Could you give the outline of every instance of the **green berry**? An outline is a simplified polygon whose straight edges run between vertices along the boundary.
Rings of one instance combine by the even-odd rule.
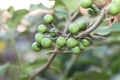
[[[53,22],[53,16],[49,14],[46,14],[44,17],[44,21],[47,23],[49,23]]]
[[[82,39],[82,42],[83,46],[87,47],[88,46],[90,45],[90,41],[87,39]]]
[[[41,41],[44,37],[45,36],[41,33],[36,33],[35,36],[35,40],[37,43],[41,43]]]
[[[79,25],[80,31],[86,30],[88,25],[88,21],[85,20],[83,21],[84,20],[80,21],[78,25]]]
[[[89,8],[92,4],[92,0],[81,0],[80,5],[84,8]]]
[[[100,12],[100,11],[96,5],[92,4],[91,9],[93,9],[95,13],[95,14],[99,14]]]
[[[69,32],[73,34],[77,34],[75,33],[79,32],[79,28],[78,24],[72,23],[74,24],[70,24],[69,27]]]
[[[41,41],[41,44],[43,48],[49,48],[50,47],[52,43],[51,39],[47,38],[43,38]]]
[[[73,38],[69,38],[67,41],[67,43],[66,43],[68,47],[72,48],[76,46],[78,42],[77,41],[77,40]]]
[[[39,32],[43,33],[47,31],[47,27],[43,24],[42,24],[38,26],[38,32]]]
[[[71,49],[71,52],[76,55],[80,53],[80,48],[77,46],[75,46],[75,47]]]
[[[66,43],[66,39],[64,37],[60,37],[56,40],[56,44],[60,47],[63,47]]]
[[[87,11],[90,15],[94,16],[95,14],[94,10],[90,8],[88,8]]]
[[[82,51],[83,50],[85,49],[85,45],[84,47],[83,45],[80,41],[79,47]]]
[[[40,46],[37,42],[33,42],[32,45],[32,50],[36,51],[36,52],[40,51]]]
[[[118,5],[114,3],[113,3],[109,5],[108,12],[110,15],[114,15],[113,16],[118,14],[119,12],[120,14],[120,5]]]

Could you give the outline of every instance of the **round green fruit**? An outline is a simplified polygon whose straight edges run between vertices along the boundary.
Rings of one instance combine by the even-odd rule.
[[[83,20],[78,23],[80,30],[81,31],[86,30],[88,25],[88,21],[84,20],[83,22]]]
[[[83,45],[80,41],[79,47],[82,51],[83,50],[85,49],[85,45],[84,47]]]
[[[56,40],[56,44],[60,47],[61,47],[65,46],[66,42],[66,39],[64,37],[60,37]]]
[[[66,43],[68,47],[72,48],[76,46],[78,44],[77,40],[73,38],[69,38],[67,41],[67,43]]]
[[[94,16],[95,14],[94,10],[90,8],[88,8],[87,11],[90,15]]]
[[[32,45],[32,50],[36,51],[36,52],[40,51],[40,46],[37,42],[33,42]]]
[[[49,14],[46,14],[44,17],[44,21],[47,23],[49,23],[53,22],[53,16]]]
[[[99,8],[95,5],[93,3],[91,6],[91,9],[93,9],[95,13],[95,14],[99,14],[100,12]]]
[[[80,53],[80,48],[77,46],[75,46],[75,47],[71,49],[71,52],[76,55]]]
[[[80,5],[84,8],[89,8],[92,4],[92,0],[81,0]]]
[[[69,32],[73,34],[77,34],[75,33],[79,32],[79,28],[78,24],[72,23],[74,24],[70,24],[69,27]]]
[[[47,38],[43,38],[41,41],[41,44],[43,48],[49,48],[50,47],[52,43],[51,39]]]
[[[39,32],[43,33],[47,31],[47,27],[43,24],[42,24],[38,26],[38,32]]]
[[[90,41],[87,39],[82,39],[82,42],[83,46],[87,47],[88,46],[90,45]]]
[[[41,43],[41,41],[44,37],[45,36],[41,33],[36,33],[35,36],[35,40],[37,43]]]
[[[109,14],[115,16],[113,15],[118,15],[116,14],[120,13],[120,6],[114,3],[113,3],[109,5],[108,12]]]

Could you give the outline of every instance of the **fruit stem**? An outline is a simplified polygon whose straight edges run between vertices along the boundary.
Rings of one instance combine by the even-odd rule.
[[[63,75],[62,76],[62,80],[66,80],[67,79],[67,75],[68,75],[70,70],[76,61],[78,59],[79,55],[75,56],[77,55],[72,55],[72,57],[69,62],[67,67]]]
[[[88,36],[89,34],[90,33],[96,29],[98,26],[99,28],[99,26],[103,21],[104,20],[106,15],[106,10],[105,12],[104,7],[101,12],[100,16],[96,22],[90,27],[85,31],[84,31],[76,36],[74,37],[78,38],[82,38]]]
[[[21,59],[19,55],[19,54],[15,41],[14,37],[10,35],[9,31],[4,27],[3,27],[9,37],[9,39],[11,43],[11,45],[13,48],[14,49],[17,60],[18,64],[19,64],[20,70],[22,70],[22,66]]]
[[[52,25],[57,31],[57,32],[62,33],[56,26],[53,22]]]
[[[45,63],[42,67],[40,67],[34,71],[32,75],[30,76],[29,80],[33,80],[36,76],[46,70],[51,64],[56,56],[58,52],[58,48],[56,48],[56,51],[52,54],[51,55],[47,62],[46,61],[46,65]]]
[[[79,12],[79,10],[77,10],[73,15],[69,14],[68,15],[67,19],[66,17],[66,22],[65,27],[63,33],[66,34],[68,30],[68,27],[72,20],[73,21],[75,19]]]

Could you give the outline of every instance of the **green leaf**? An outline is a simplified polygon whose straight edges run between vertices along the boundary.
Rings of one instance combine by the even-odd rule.
[[[15,12],[13,7],[11,6],[6,10],[12,14]]]
[[[36,5],[32,5],[34,4],[30,5],[30,7],[29,11],[32,11],[38,9],[48,9],[48,8],[44,6],[44,5],[40,3],[41,4]]]
[[[55,7],[54,13],[55,11],[55,16],[56,14],[57,18],[62,19],[66,17],[67,17],[67,12],[65,11],[66,10],[61,7],[57,7],[56,9]]]
[[[61,0],[66,7],[69,12],[72,13],[76,11],[78,8],[79,10],[80,4],[80,0]]]
[[[80,0],[55,0],[56,2],[55,1],[55,6],[59,6],[60,5],[64,6],[69,13],[73,13],[74,12],[78,9],[79,9],[80,5]]]
[[[76,72],[73,76],[73,80],[102,80],[100,79],[104,80],[107,80],[109,77],[107,73],[105,72],[99,72],[92,71],[88,72],[87,73],[85,72]]]
[[[59,6],[66,8],[65,7],[65,6],[61,0],[55,0],[54,8],[58,7]]]
[[[0,67],[0,74],[5,74],[7,71],[10,65],[10,63],[7,63],[1,66]]]
[[[119,22],[115,22],[113,25],[109,26],[102,26],[102,25],[97,28],[94,32],[94,33],[100,35],[104,35],[102,36],[110,34],[112,32],[120,32],[120,23]]]
[[[17,27],[17,26],[24,15],[28,13],[28,11],[24,9],[19,9],[21,10],[18,10],[13,13],[13,17],[7,20],[6,24],[10,27],[12,28]]]

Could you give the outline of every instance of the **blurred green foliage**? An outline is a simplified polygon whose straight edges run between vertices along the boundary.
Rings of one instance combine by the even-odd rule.
[[[73,55],[69,54],[59,54],[55,59],[49,69],[44,72],[44,73],[39,75],[35,80],[108,80],[113,76],[120,73],[120,22],[115,22],[115,23],[110,26],[109,26],[104,23],[92,33],[95,34],[105,36],[105,40],[93,40],[93,44],[84,51],[83,50],[77,59],[73,59]],[[29,52],[29,55],[33,54],[37,57],[31,62],[32,61],[28,61],[34,58],[32,58],[27,61],[27,59],[25,63],[23,59],[22,66],[22,70],[21,71],[17,62],[16,64],[16,59],[11,62],[12,61],[6,61],[10,63],[5,63],[2,59],[4,53],[10,53],[9,50],[11,50],[10,41],[8,38],[7,43],[9,45],[6,49],[6,51],[1,54],[0,59],[1,64],[0,65],[0,74],[5,75],[6,75],[9,80],[28,80],[29,76],[30,73],[40,66],[44,65],[48,59],[50,57],[43,52],[39,53],[34,53],[31,49],[31,45],[34,40],[33,37],[36,32],[36,27],[38,24],[29,27],[24,33],[22,32],[17,32],[16,28],[20,21],[23,17],[25,15],[28,13],[40,8],[41,9],[49,9],[45,7],[44,6],[40,4],[38,5],[31,5],[29,11],[24,9],[22,9],[15,11],[11,6],[8,10],[13,16],[9,19],[8,19],[6,23],[10,29],[9,29],[8,33],[3,34],[1,37],[5,37],[9,35],[7,34],[13,34],[10,36],[13,36],[19,52],[22,57],[23,58],[24,58],[25,54]],[[55,18],[57,27],[61,27],[65,26],[66,22],[65,21],[68,16],[73,13],[77,11],[80,7],[79,0],[55,0],[55,5],[50,9],[54,9],[54,14],[53,14]],[[76,18],[76,20],[80,20],[85,19],[89,20],[89,17],[84,16],[84,18],[80,13]],[[37,20],[40,24],[43,19],[43,18],[41,18]],[[29,47],[24,46],[28,43]],[[22,38],[22,41],[19,40],[19,36],[21,40]],[[13,31],[10,31],[12,27]],[[20,47],[20,44],[22,44],[22,47]],[[50,27],[52,26],[48,25],[46,25]],[[13,71],[16,70],[16,73]],[[16,76],[11,76],[11,75],[15,75]],[[92,20],[95,21],[96,19]],[[14,50],[13,53],[15,53]],[[27,18],[30,19],[32,18]]]

